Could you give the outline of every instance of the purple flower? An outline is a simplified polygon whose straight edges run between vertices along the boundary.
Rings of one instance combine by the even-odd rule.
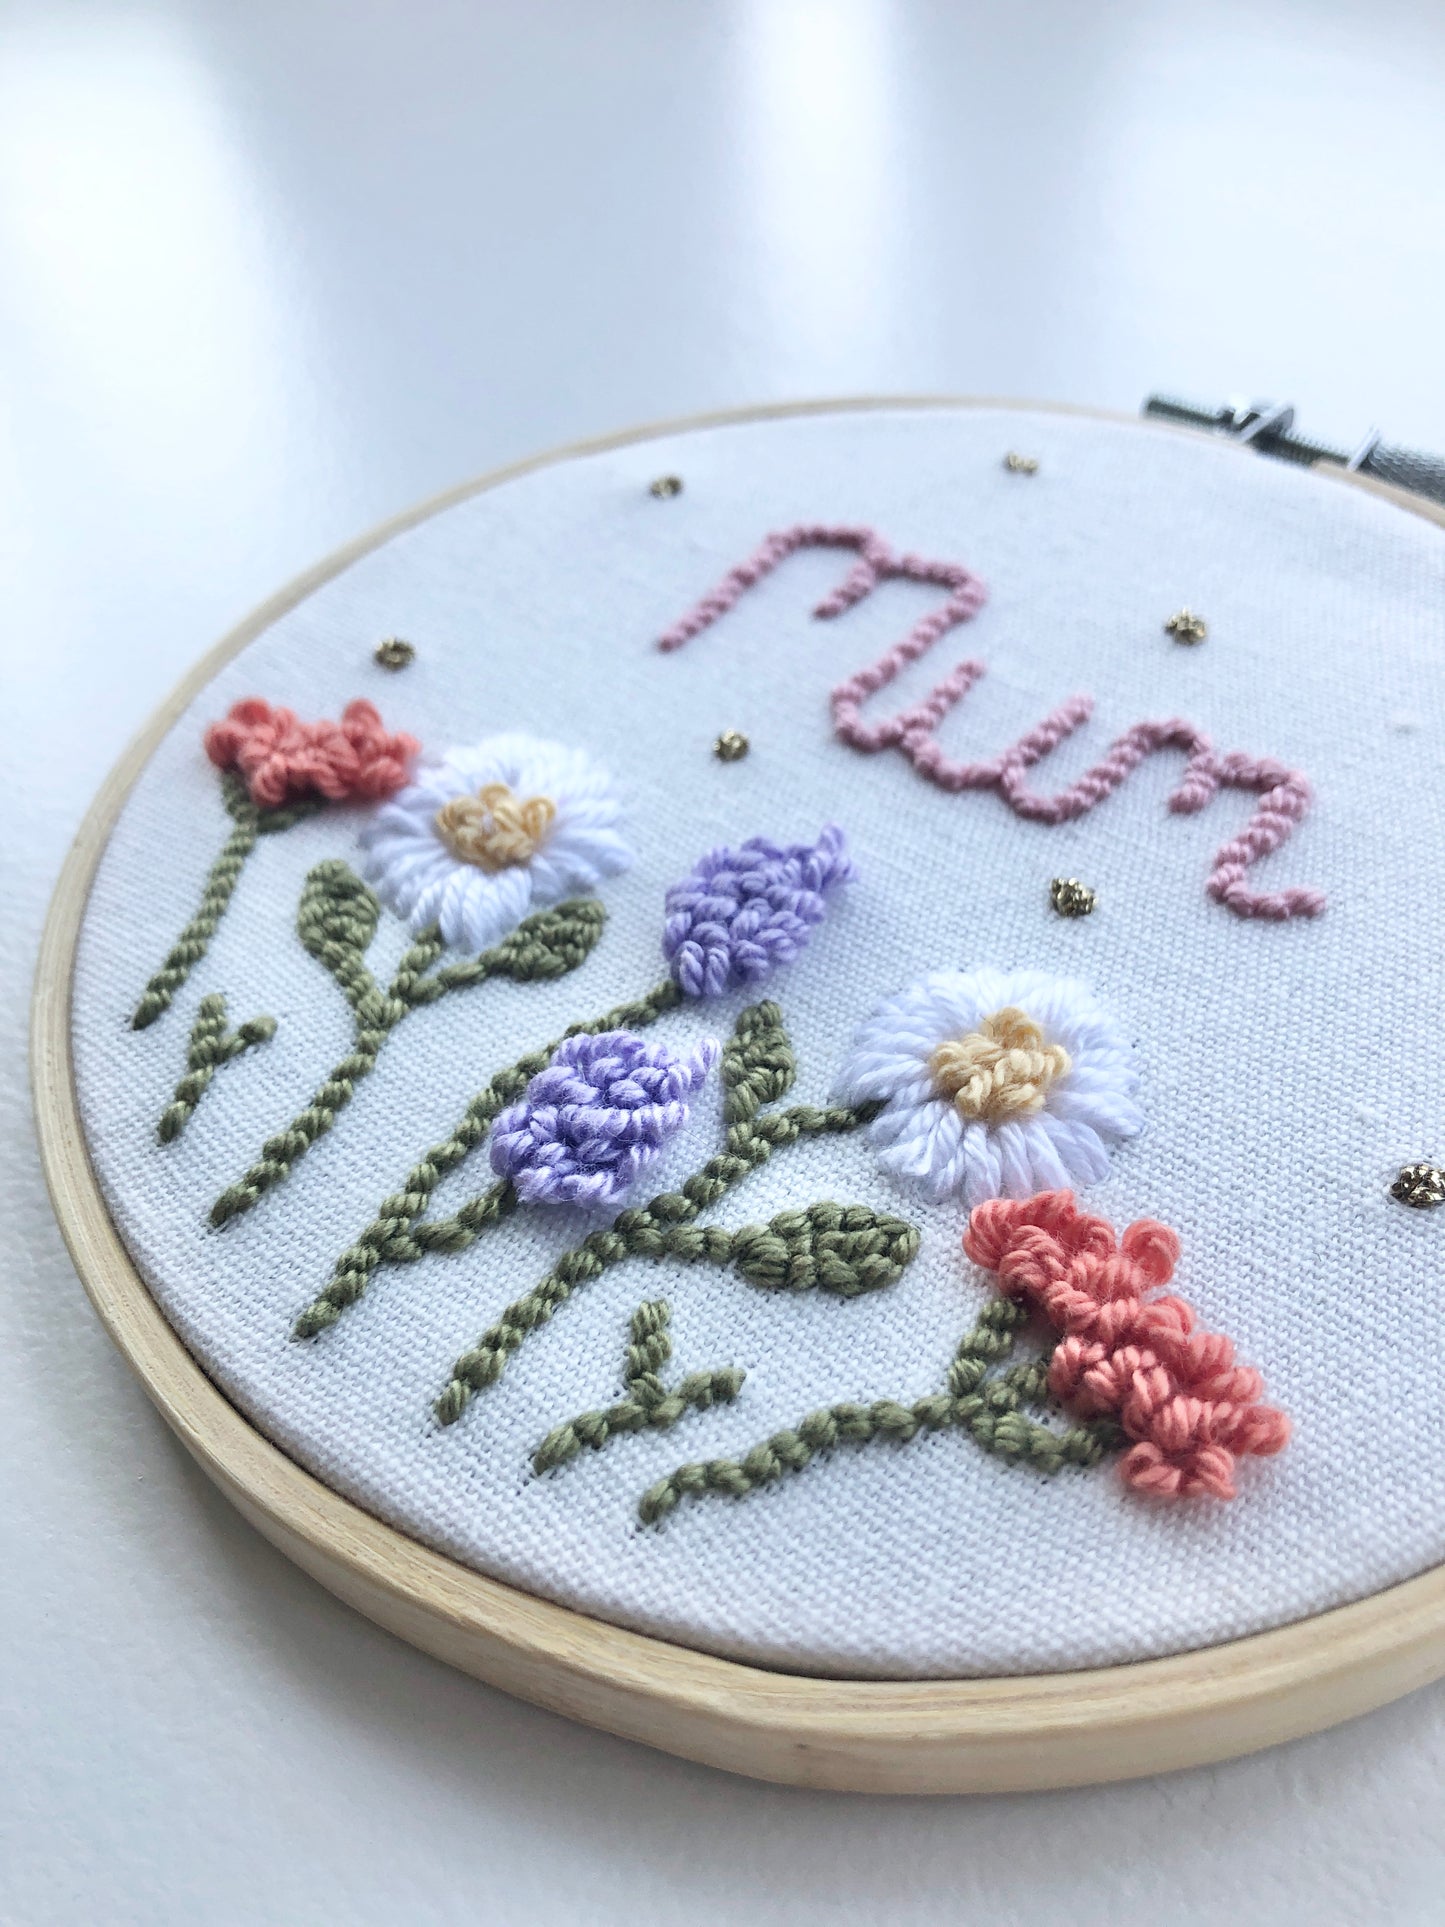
[[[599,1204],[621,1197],[689,1118],[688,1096],[702,1085],[718,1055],[718,1043],[708,1038],[689,1057],[682,1057],[626,1031],[570,1037],[559,1047],[549,1066],[530,1081],[523,1096],[498,1117],[489,1150],[493,1170],[512,1182],[519,1197],[528,1202]]]
[[[831,824],[823,829],[816,844],[780,847],[763,838],[752,838],[736,850],[718,849],[701,858],[688,877],[667,891],[663,948],[675,980],[688,997],[713,996],[735,986],[758,984],[798,955],[825,914],[827,895],[856,876],[841,828]]]

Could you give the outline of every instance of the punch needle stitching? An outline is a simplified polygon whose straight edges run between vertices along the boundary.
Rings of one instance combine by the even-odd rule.
[[[182,1133],[209,1086],[216,1070],[258,1044],[271,1040],[278,1026],[274,1018],[266,1014],[245,1021],[233,1031],[226,1028],[226,997],[217,993],[201,998],[189,1037],[186,1073],[177,1084],[172,1101],[161,1114],[156,1133],[161,1144],[171,1142]]]

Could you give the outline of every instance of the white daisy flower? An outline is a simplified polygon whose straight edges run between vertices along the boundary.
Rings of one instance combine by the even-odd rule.
[[[961,1191],[970,1206],[997,1196],[1019,1197],[1101,1181],[1109,1166],[1108,1142],[1137,1135],[1144,1120],[1133,1099],[1138,1080],[1130,1044],[1083,983],[1033,971],[1009,973],[983,969],[932,973],[879,1004],[857,1034],[836,1085],[841,1101],[854,1104],[882,1101],[884,1107],[867,1128],[885,1169],[919,1183],[936,1199]]]
[[[505,734],[468,748],[454,748],[378,811],[362,835],[366,873],[390,907],[418,933],[435,921],[448,945],[474,953],[495,945],[529,913],[595,890],[602,878],[627,869],[634,855],[616,828],[622,810],[608,773],[582,752],[520,734]]]

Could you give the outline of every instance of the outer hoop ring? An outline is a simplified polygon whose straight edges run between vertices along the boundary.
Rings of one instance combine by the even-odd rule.
[[[170,725],[220,667],[284,614],[372,549],[456,503],[543,466],[688,430],[802,415],[899,407],[1013,407],[1128,422],[1142,433],[1195,435],[1195,431],[1079,407],[931,396],[853,399],[767,406],[668,421],[553,450],[458,486],[382,524],[294,580],[209,650],[147,722],[106,779],[78,832],[54,892],[41,946],[32,1006],[32,1086],[41,1159],[61,1231],[92,1305],[168,1425],[215,1484],[272,1543],[348,1604],[410,1643],[503,1690],[583,1722],[699,1762],[761,1779],[838,1790],[919,1794],[1025,1790],[1104,1782],[1217,1761],[1306,1734],[1370,1710],[1445,1674],[1445,1564],[1357,1602],[1266,1633],[1160,1660],[1068,1673],[958,1681],[845,1681],[781,1673],[709,1656],[607,1624],[487,1578],[414,1542],[329,1489],[279,1451],[226,1400],[177,1338],[135,1268],[109,1216],[86,1150],[75,1094],[70,1043],[72,978],[77,939],[96,866],[129,791]],[[1320,472],[1445,527],[1445,511],[1407,492],[1351,473]]]

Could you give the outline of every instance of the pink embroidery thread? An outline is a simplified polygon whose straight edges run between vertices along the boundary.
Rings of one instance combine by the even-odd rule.
[[[1241,917],[1274,920],[1317,916],[1327,904],[1323,892],[1305,886],[1264,893],[1246,887],[1247,868],[1280,847],[1308,811],[1312,794],[1306,777],[1273,759],[1216,752],[1205,734],[1183,719],[1139,723],[1115,741],[1104,758],[1068,788],[1046,797],[1029,788],[1025,773],[1089,719],[1095,707],[1092,696],[1073,695],[997,757],[966,764],[948,758],[935,733],[942,720],[986,671],[978,658],[964,659],[920,701],[877,723],[864,723],[861,706],[950,630],[975,615],[987,598],[985,585],[964,566],[898,553],[867,527],[804,524],[773,533],[658,641],[670,653],[716,622],[755,584],[802,547],[853,548],[859,557],[841,584],[815,607],[815,618],[832,619],[863,600],[884,580],[903,579],[945,587],[949,596],[879,659],[833,689],[830,700],[835,734],[866,754],[896,747],[927,778],[948,792],[992,789],[1023,819],[1052,825],[1081,817],[1115,790],[1148,757],[1163,749],[1182,749],[1189,761],[1169,802],[1171,812],[1190,815],[1204,808],[1222,786],[1255,793],[1262,799],[1243,831],[1218,849],[1206,886],[1207,893]]]
[[[388,798],[408,782],[410,761],[421,747],[408,733],[388,734],[374,705],[364,698],[348,702],[339,721],[302,722],[290,708],[273,707],[260,697],[236,701],[225,718],[208,726],[204,740],[207,756],[219,769],[234,769],[244,778],[251,801],[262,808],[276,808],[288,800],[314,793],[330,801],[370,801]]]
[[[1234,1470],[1238,1456],[1277,1454],[1289,1440],[1290,1424],[1284,1413],[1259,1402],[1263,1384],[1257,1371],[1235,1365],[1232,1343],[1224,1336],[1196,1329],[1193,1308],[1175,1295],[1146,1300],[1146,1294],[1170,1281],[1180,1250],[1176,1233],[1152,1219],[1131,1223],[1118,1242],[1107,1221],[1080,1213],[1069,1191],[1054,1191],[1021,1202],[993,1200],[974,1208],[963,1243],[970,1260],[997,1274],[1004,1294],[1033,1303],[1063,1335],[1048,1372],[1050,1392],[1081,1415],[1114,1414],[1134,1443],[1120,1464],[1126,1484],[1159,1497],[1235,1497]]]

